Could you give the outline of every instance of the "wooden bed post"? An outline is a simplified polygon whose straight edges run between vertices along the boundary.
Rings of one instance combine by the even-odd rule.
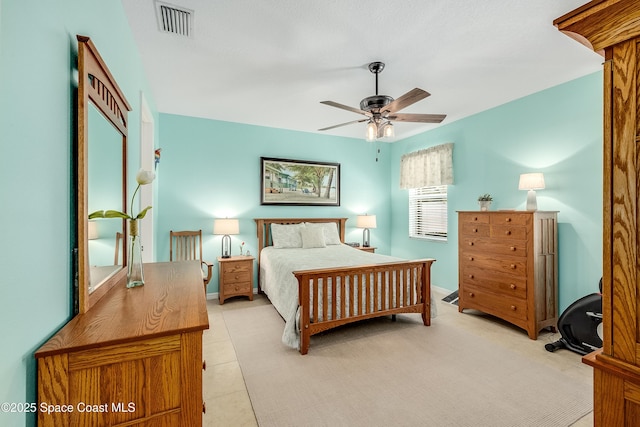
[[[423,322],[425,326],[430,326],[431,310],[431,282],[430,278],[431,274],[431,265],[435,260],[429,259],[431,260],[426,260],[423,264],[421,277],[422,285],[421,287],[422,291],[423,307],[422,316]]]
[[[299,351],[303,355],[307,354],[310,343],[310,334],[309,327],[310,323],[309,306],[309,280],[308,276],[303,276],[298,279],[300,316],[300,347]]]

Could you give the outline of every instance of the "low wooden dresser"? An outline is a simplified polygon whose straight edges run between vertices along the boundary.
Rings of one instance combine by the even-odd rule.
[[[540,330],[547,327],[556,328],[558,315],[557,268],[558,264],[557,245],[557,212],[535,211],[504,211],[490,212],[469,211],[458,213],[459,259],[459,311],[466,309],[476,309],[495,316],[525,329],[530,339],[536,339]]]
[[[118,284],[102,297],[88,312],[76,316],[36,352],[38,367],[38,426],[198,426],[202,424],[203,401],[202,372],[204,365],[202,357],[202,332],[209,327],[206,303],[199,261],[145,264],[145,286],[127,289],[124,283]]]
[[[252,256],[244,256],[233,256],[229,258],[218,257],[219,267],[219,303],[223,304],[226,299],[235,296],[246,296],[253,301],[253,265],[255,258]]]

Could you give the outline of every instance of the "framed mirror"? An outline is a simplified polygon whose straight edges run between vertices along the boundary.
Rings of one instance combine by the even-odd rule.
[[[127,246],[125,236],[126,222],[117,218],[89,220],[89,214],[97,210],[118,210],[126,213],[127,151],[127,115],[131,108],[112,75],[89,37],[78,35],[78,132],[77,167],[78,257],[77,312],[85,313],[110,289],[117,283],[123,283],[126,277]]]

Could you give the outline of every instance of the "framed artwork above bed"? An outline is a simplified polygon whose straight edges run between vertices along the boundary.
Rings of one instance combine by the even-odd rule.
[[[330,206],[340,206],[340,163],[333,163],[261,157],[261,205],[268,205]]]

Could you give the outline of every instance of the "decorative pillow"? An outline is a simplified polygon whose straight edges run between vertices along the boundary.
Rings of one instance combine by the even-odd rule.
[[[301,230],[305,228],[303,222],[298,224],[271,224],[271,228],[273,247],[276,248],[301,248],[302,246]]]
[[[325,244],[328,245],[338,245],[342,244],[338,231],[336,222],[318,223],[310,223],[306,222],[305,226],[309,228],[318,228],[324,230]]]
[[[309,228],[305,226],[300,232],[302,240],[302,245],[303,249],[316,248],[322,248],[326,247],[324,230],[320,228]]]

